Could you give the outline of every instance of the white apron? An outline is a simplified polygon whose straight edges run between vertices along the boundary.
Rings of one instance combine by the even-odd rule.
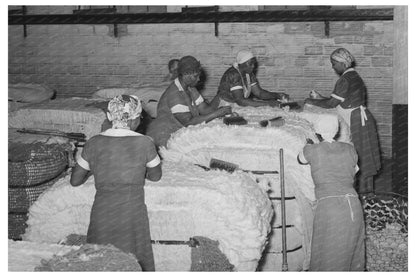
[[[346,109],[342,108],[339,104],[336,108],[337,111],[340,116],[344,119],[350,129],[351,125],[351,113],[356,109],[360,108],[361,120],[361,122],[362,126],[365,126],[365,122],[367,119],[367,117],[365,111],[366,108],[362,105],[359,106],[354,108]]]

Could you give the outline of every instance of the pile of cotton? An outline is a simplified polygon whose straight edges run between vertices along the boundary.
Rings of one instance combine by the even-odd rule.
[[[266,120],[281,116],[285,121],[285,125],[280,128],[285,128],[285,126],[289,126],[293,129],[292,132],[298,131],[298,135],[307,134],[307,136],[314,136],[315,129],[314,126],[319,122],[328,118],[331,120],[332,118],[337,117],[339,122],[339,132],[337,140],[340,141],[349,141],[350,131],[343,118],[338,116],[335,109],[325,109],[309,105],[305,105],[302,111],[276,108],[270,107],[263,107],[260,109],[252,107],[243,107],[237,106],[233,107],[233,112],[236,112],[247,120],[249,125],[257,126],[260,120]]]
[[[148,210],[151,236],[152,240],[163,240],[188,241],[191,237],[200,236],[208,238],[219,243],[218,247],[237,271],[254,271],[262,255],[270,228],[270,222],[274,213],[266,192],[267,186],[259,186],[250,174],[242,173],[229,174],[224,172],[212,171],[206,171],[196,166],[190,167],[186,164],[163,162],[163,178],[158,182],[146,181],[145,190],[145,197]],[[71,234],[85,235],[89,224],[89,216],[95,193],[93,178],[88,179],[86,183],[79,187],[71,187],[68,176],[42,194],[29,210],[28,228],[22,239],[30,241],[56,243],[64,239]],[[191,267],[191,249],[186,245],[173,245],[153,244],[156,271],[189,271]]]
[[[54,256],[62,256],[72,250],[77,250],[81,247],[77,246],[69,246],[56,244],[22,241],[18,241],[8,240],[8,271],[14,272],[15,271],[34,271],[36,267],[40,265],[42,259],[50,259]]]
[[[12,272],[20,272],[24,271],[28,272],[39,271],[142,271],[134,255],[125,253],[111,245],[96,245],[88,244],[81,246],[71,246],[58,244],[54,244],[9,240],[8,247],[8,270]]]
[[[296,270],[307,269],[309,265],[311,231],[312,233],[312,204],[315,199],[314,188],[309,166],[300,165],[297,160],[297,156],[306,143],[306,138],[317,139],[313,135],[312,128],[306,120],[300,118],[297,125],[294,116],[292,116],[292,124],[286,124],[282,127],[276,128],[264,128],[251,124],[244,126],[227,126],[217,122],[183,128],[172,134],[166,148],[161,148],[160,152],[164,160],[191,166],[197,164],[208,167],[212,158],[236,164],[242,169],[247,170],[272,171],[280,171],[280,164],[279,149],[283,148],[285,183],[287,196],[293,196],[297,199],[287,202],[288,207],[286,217],[287,221],[294,225],[297,233],[302,236],[291,236],[295,241],[288,242],[292,245],[302,245],[302,249],[292,255],[294,260],[289,262],[289,270]],[[280,174],[274,175],[257,175],[258,180],[265,180],[270,183],[271,187],[270,197],[280,197]],[[280,224],[280,201],[274,202],[276,216],[272,225],[277,228]],[[263,270],[280,270],[274,262],[275,258],[266,259]],[[279,232],[275,231],[271,240],[278,241]]]
[[[16,111],[9,113],[9,117],[8,124],[9,128],[33,128],[55,130],[66,132],[84,133],[88,139],[89,138],[101,132],[101,126],[106,118],[106,115],[103,110],[94,106],[97,101],[92,99],[82,98],[69,98],[65,99],[58,99],[40,103],[36,103],[28,105]]]

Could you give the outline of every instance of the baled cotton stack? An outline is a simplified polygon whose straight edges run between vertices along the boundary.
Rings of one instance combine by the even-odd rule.
[[[16,84],[9,84],[8,91],[8,99],[12,101],[20,102],[25,103],[39,103],[50,99],[54,96],[54,91],[48,87],[44,85],[38,84],[34,84],[18,83]]]
[[[152,240],[166,240],[187,241],[192,237],[199,236],[206,237],[219,243],[219,248],[237,271],[254,271],[265,247],[267,235],[270,230],[270,223],[273,213],[270,201],[267,196],[266,189],[259,186],[249,174],[243,173],[230,174],[216,171],[206,171],[196,166],[191,167],[186,164],[178,164],[163,162],[163,178],[158,182],[146,181],[145,192],[145,199],[148,210],[151,236]],[[68,176],[58,182],[41,196],[32,206],[29,212],[28,227],[23,239],[31,241],[55,243],[61,241],[71,234],[86,234],[89,222],[89,216],[95,193],[94,181],[91,177],[85,184],[79,187],[70,187]],[[173,245],[153,244],[156,271],[189,271],[191,267],[191,249],[186,245]]]
[[[157,112],[157,103],[161,96],[168,86],[168,83],[163,85],[144,85],[140,87],[122,88],[107,88],[101,89],[93,93],[92,98],[99,98],[110,99],[120,94],[133,95],[137,96],[142,102],[143,108],[152,118],[156,118]]]
[[[26,106],[16,111],[9,113],[9,121],[8,119],[9,128],[34,128],[56,130],[64,132],[69,132],[82,133],[86,135],[87,139],[101,132],[101,126],[106,118],[104,111],[93,106],[96,100],[84,98],[69,98],[65,99],[58,99]]]
[[[309,265],[310,243],[312,228],[312,203],[315,199],[314,188],[309,166],[300,165],[297,160],[297,156],[304,146],[307,138],[312,133],[310,125],[305,124],[301,118],[300,122],[307,127],[303,128],[300,124],[295,127],[285,124],[284,128],[263,128],[256,126],[227,126],[213,122],[209,124],[203,124],[180,129],[171,136],[166,148],[161,148],[160,152],[165,161],[187,164],[191,167],[195,164],[209,166],[210,160],[214,158],[237,164],[243,170],[280,171],[279,149],[284,148],[284,162],[286,197],[295,196],[296,200],[287,200],[286,219],[288,225],[294,225],[298,234],[301,234],[300,242],[302,246],[303,255],[293,254],[294,260],[289,262],[289,270],[307,269]],[[273,175],[263,176],[259,175],[258,179],[267,178],[271,184],[271,197],[280,197],[280,176]],[[280,203],[274,202],[276,216],[273,223],[276,228],[280,226]],[[276,264],[270,264],[276,259],[272,258],[264,266],[263,270],[279,270]],[[290,245],[297,245],[298,241],[290,241]],[[275,232],[274,236],[279,232]]]

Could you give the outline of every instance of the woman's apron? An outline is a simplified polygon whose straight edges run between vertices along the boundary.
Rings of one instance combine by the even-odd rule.
[[[354,110],[359,109],[360,109],[361,121],[361,125],[364,126],[365,126],[366,123],[364,122],[367,120],[366,111],[365,113],[366,108],[362,105],[359,106],[354,108],[346,109],[341,107],[341,105],[338,105],[336,108],[338,114],[344,121],[347,125],[350,132],[349,137],[349,141],[351,141],[351,114]]]

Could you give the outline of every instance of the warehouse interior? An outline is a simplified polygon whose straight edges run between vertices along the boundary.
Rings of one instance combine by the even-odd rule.
[[[192,55],[200,62],[202,72],[196,89],[207,103],[215,99],[223,74],[235,61],[239,50],[248,49],[257,59],[256,77],[264,90],[287,95],[299,108],[244,107],[232,108],[234,112],[257,125],[253,130],[242,126],[226,126],[221,119],[180,129],[171,136],[166,147],[158,149],[162,162],[162,179],[158,182],[146,182],[145,191],[156,271],[308,271],[310,262],[314,196],[314,185],[309,168],[300,166],[295,158],[305,144],[304,138],[314,133],[314,122],[335,115],[335,110],[306,109],[304,105],[312,90],[330,98],[339,77],[331,66],[330,55],[338,48],[346,48],[355,57],[355,68],[367,87],[366,107],[375,119],[382,166],[374,177],[373,189],[360,195],[367,218],[366,227],[374,233],[367,234],[366,271],[407,271],[408,125],[408,6],[335,5],[331,6],[261,6],[255,5],[225,6],[86,6],[8,5],[8,117],[9,271],[40,271],[77,270],[63,267],[61,257],[73,251],[103,251],[105,257],[119,263],[114,268],[78,262],[82,271],[138,271],[134,259],[121,251],[111,248],[95,249],[85,242],[95,190],[92,178],[75,190],[69,183],[70,175],[85,142],[103,131],[108,101],[118,94],[136,94],[142,100],[143,112],[141,124],[155,120],[160,97],[170,85],[168,61]],[[233,162],[240,169],[268,171],[267,174],[253,176],[246,172],[231,173],[208,170],[210,158]],[[285,127],[258,128],[258,122],[277,117],[285,118]],[[37,164],[23,160],[40,149],[51,155]],[[24,265],[34,249],[43,249],[44,258]],[[390,244],[383,242],[383,236],[388,237]],[[269,172],[279,171],[279,178]],[[47,160],[42,170],[38,165]],[[286,191],[282,190],[282,175]],[[43,176],[38,170],[48,171]]]

